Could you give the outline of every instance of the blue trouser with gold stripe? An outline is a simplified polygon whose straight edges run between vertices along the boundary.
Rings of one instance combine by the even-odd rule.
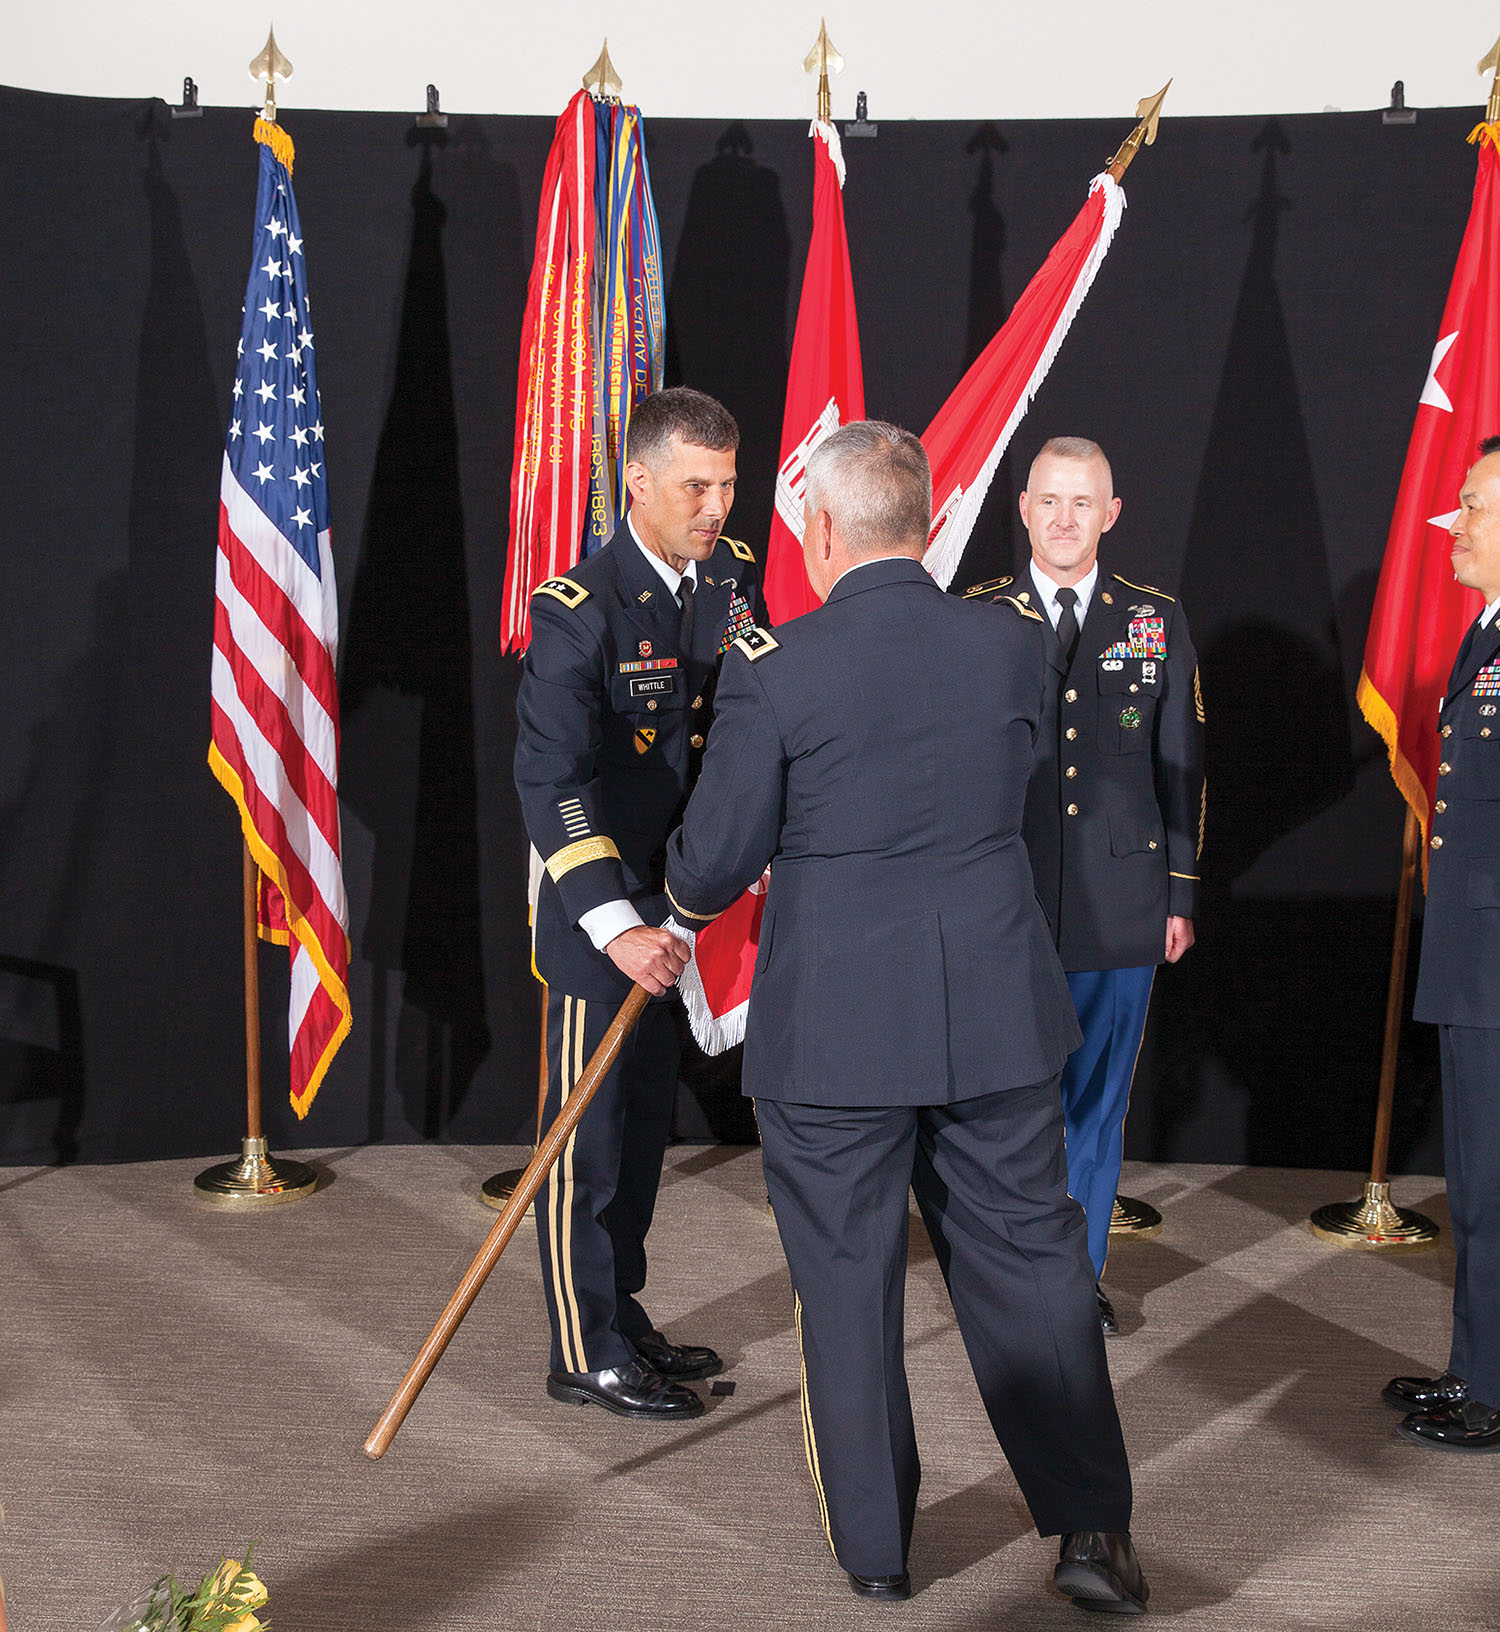
[[[1071,972],[1066,975],[1084,1039],[1065,1064],[1060,1084],[1065,1126],[1069,1191],[1083,1206],[1088,1222],[1088,1245],[1096,1280],[1102,1278],[1108,1249],[1109,1230],[1123,1161],[1123,1129],[1134,1072],[1147,1017],[1155,970],[1154,965],[1110,970]]]
[[[1468,1382],[1470,1399],[1500,1410],[1500,1116],[1500,1029],[1441,1024],[1439,1028],[1444,1124],[1445,1177],[1456,1252],[1453,1305],[1453,1333],[1448,1369]]]
[[[550,1370],[570,1372],[596,1371],[623,1365],[635,1357],[634,1341],[654,1329],[636,1297],[646,1280],[645,1238],[651,1224],[677,1082],[681,1043],[670,1000],[649,1002],[540,1190],[535,1207],[543,1283],[552,1330]],[[550,1127],[618,1011],[619,1004],[571,998],[552,987],[548,995],[548,1089],[543,1123]]]
[[[826,1532],[839,1565],[858,1575],[899,1574],[905,1567],[921,1474],[904,1361],[904,1308],[909,1188],[916,1194],[992,1426],[1041,1534],[1130,1528],[1131,1481],[1101,1335],[1081,1211],[1068,1194],[1056,1078],[939,1107],[823,1107],[757,1099],[766,1182],[790,1270],[801,1346],[804,1441]]]

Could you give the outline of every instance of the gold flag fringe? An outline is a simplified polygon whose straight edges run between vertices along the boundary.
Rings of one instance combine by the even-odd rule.
[[[295,151],[292,139],[279,125],[262,117],[257,117],[254,128],[254,140],[270,147],[276,159],[291,173],[294,162]]]

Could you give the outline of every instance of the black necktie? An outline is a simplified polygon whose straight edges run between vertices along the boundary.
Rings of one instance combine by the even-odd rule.
[[[692,577],[684,576],[679,583],[678,597],[681,608],[680,638],[683,649],[690,649],[693,630],[693,614],[695,581]]]
[[[1056,590],[1056,599],[1061,609],[1057,624],[1056,631],[1063,653],[1065,667],[1071,665],[1079,634],[1079,626],[1075,611],[1075,606],[1078,598],[1076,590],[1070,587],[1061,587]]]

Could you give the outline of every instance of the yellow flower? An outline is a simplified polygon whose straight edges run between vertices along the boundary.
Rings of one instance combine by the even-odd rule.
[[[268,1590],[253,1572],[242,1572],[242,1565],[236,1560],[226,1560],[209,1583],[211,1596],[227,1607],[243,1607],[247,1613],[227,1626],[224,1632],[258,1632],[262,1625],[259,1619],[250,1611],[268,1603]]]

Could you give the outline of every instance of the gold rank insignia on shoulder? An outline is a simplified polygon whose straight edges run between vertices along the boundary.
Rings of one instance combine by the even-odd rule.
[[[972,598],[992,594],[1004,588],[1013,582],[1013,576],[1009,575],[978,583],[962,591],[962,598]]]
[[[750,547],[742,542],[728,537],[722,537],[721,541],[726,545],[737,559],[753,564],[755,560],[754,554]]]
[[[1005,595],[995,596],[996,603],[1010,606],[1018,613],[1024,617],[1040,622],[1045,621],[1041,613],[1026,604],[1019,598]]]
[[[1140,592],[1157,596],[1166,601],[1175,604],[1175,598],[1167,594],[1154,586],[1137,584],[1125,579],[1117,574],[1111,574],[1115,581],[1130,589]]]
[[[570,609],[576,608],[590,595],[589,590],[565,576],[556,576],[538,585],[533,594],[549,596],[559,601]]]
[[[752,625],[748,630],[736,637],[732,645],[739,649],[751,663],[756,662],[772,651],[779,649],[779,642],[765,629],[757,625]]]

